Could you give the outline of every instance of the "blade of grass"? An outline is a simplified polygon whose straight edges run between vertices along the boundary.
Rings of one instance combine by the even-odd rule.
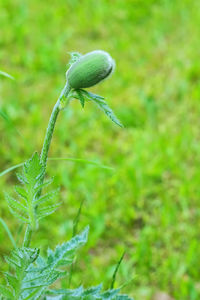
[[[22,135],[15,126],[13,122],[6,112],[1,108],[0,109],[0,115],[9,126],[21,137],[23,137]]]
[[[82,200],[79,207],[77,214],[74,219],[73,223],[72,238],[77,234],[77,229],[80,218],[82,207],[84,203],[84,200]],[[73,274],[73,270],[74,270],[75,263],[72,263],[71,267],[70,268],[69,276],[68,287],[70,288],[71,283]]]
[[[1,75],[10,79],[14,80],[14,77],[9,74],[5,72],[0,70],[0,75]]]
[[[77,233],[77,229],[80,218],[82,207],[84,203],[84,200],[82,200],[79,207],[77,214],[74,219],[73,224],[72,239]]]
[[[112,280],[110,288],[113,289],[114,287],[114,286],[116,279],[117,273],[124,257],[125,253],[125,251],[124,251],[119,260],[115,268],[112,278]]]
[[[20,235],[23,229],[24,225],[23,223],[19,225],[16,235],[16,244],[18,245],[20,237]]]
[[[6,174],[19,167],[23,166],[24,163],[20,163],[20,164],[15,165],[5,170],[0,173],[0,177]]]
[[[17,248],[17,246],[11,232],[8,227],[4,220],[1,218],[0,217],[0,222],[5,230],[14,248]]]
[[[64,160],[74,162],[78,162],[82,163],[91,164],[98,167],[105,169],[111,170],[115,170],[114,169],[113,167],[106,166],[101,164],[94,161],[84,159],[78,158],[61,158],[57,157],[59,158],[50,158],[47,160]]]
[[[86,160],[87,159],[75,158],[48,158],[48,160],[52,161],[61,160],[74,162],[90,164],[94,165],[94,166],[109,170],[114,170],[114,168],[103,165],[94,161]],[[10,172],[19,167],[23,166],[24,162],[19,164],[18,164],[11,167],[1,172],[0,173],[0,177]]]

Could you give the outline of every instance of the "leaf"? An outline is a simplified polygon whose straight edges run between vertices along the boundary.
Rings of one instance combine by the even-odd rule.
[[[26,178],[21,174],[18,173],[16,174],[17,178],[21,184],[25,184],[24,185],[28,183],[26,180]],[[24,163],[23,164],[24,166]]]
[[[21,212],[23,212],[21,213],[27,212],[27,207],[26,207],[18,201],[10,196],[6,193],[5,192],[5,197],[8,204],[11,209],[16,210],[16,209]]]
[[[108,290],[104,292],[100,291],[102,290],[102,286],[101,284],[97,286],[89,288],[84,290],[82,286],[78,288],[73,290],[69,289],[52,290],[48,290],[47,295],[51,295],[53,297],[47,297],[44,299],[48,300],[52,299],[53,300],[76,300],[92,300],[96,299],[103,300],[134,300],[126,295],[119,295],[120,289],[116,289]]]
[[[53,181],[53,178],[51,178],[45,181],[41,184],[40,184],[35,187],[35,191],[37,194],[37,192],[45,187],[49,186]]]
[[[9,205],[9,209],[12,214],[18,219],[22,221],[24,223],[29,223],[29,219],[25,217],[19,213],[15,210],[13,210]]]
[[[107,101],[101,100],[95,100],[97,99],[94,100],[95,102],[104,112],[111,120],[112,121],[116,124],[121,127],[123,127],[123,126],[116,116],[115,115],[111,108],[110,108],[106,102]]]
[[[45,167],[41,164],[39,155],[36,151],[31,158],[24,163],[23,172],[22,174],[17,174],[18,179],[23,186],[16,186],[15,190],[18,196],[17,200],[7,194],[5,194],[6,199],[9,205],[9,208],[12,214],[23,222],[27,223],[34,229],[35,229],[39,220],[44,217],[54,212],[60,204],[59,203],[55,203],[54,199],[58,193],[58,189],[50,191],[43,195],[38,192],[43,188],[47,186],[54,180],[51,179],[41,183],[41,178],[43,178],[45,173]],[[45,203],[45,206],[40,206]]]
[[[84,296],[91,295],[98,295],[99,293],[102,289],[102,284],[100,284],[100,285],[86,289],[83,293]]]
[[[109,107],[107,103],[104,99],[104,98],[100,96],[84,90],[81,90],[88,99],[96,103],[101,110],[111,119],[111,121],[118,125],[118,126],[123,127],[123,126],[116,116],[115,115],[111,108]]]
[[[13,288],[14,291],[17,287],[18,285],[18,283],[17,278],[12,275],[9,273],[5,272],[4,275],[6,279],[9,286]]]
[[[34,186],[39,180],[42,176],[44,174],[45,170],[41,163],[40,164],[40,159],[38,154],[39,153],[35,152],[32,157],[32,158],[25,162],[24,167],[24,174],[26,179],[28,183],[29,184],[31,184],[34,188]]]
[[[81,286],[77,288],[72,290],[73,289],[67,289],[53,290],[49,290],[48,293],[50,295],[55,295],[70,296],[79,297],[83,294],[84,290],[82,286]]]
[[[131,298],[127,295],[117,295],[116,298],[116,300],[133,300],[133,298]]]
[[[76,250],[82,246],[86,243],[88,238],[89,226],[88,226],[78,235],[77,235],[74,237],[69,241],[57,246],[55,250],[56,251],[49,251],[49,255],[47,261],[47,267],[53,268],[57,266],[61,260],[62,262],[65,257],[66,259],[66,255],[71,255],[71,252]]]
[[[80,158],[72,158],[68,157],[62,158],[58,157],[51,157],[53,158],[48,158],[49,161],[60,160],[64,160],[74,162],[90,164],[96,165],[98,167],[106,169],[110,169],[112,170],[114,168],[107,166],[103,165],[94,161],[89,160]],[[24,165],[24,163],[20,163],[20,164],[15,165],[1,172],[0,173],[0,177],[3,176],[8,173],[15,169],[20,167]],[[52,179],[50,179],[48,184],[40,184],[42,185],[38,186],[38,190],[39,190],[44,187],[45,187],[52,182]],[[17,174],[18,180],[22,183],[24,184],[23,178],[21,178],[21,174]]]
[[[20,163],[20,164],[15,165],[1,172],[0,173],[0,177],[10,172],[15,169],[20,167],[24,165],[24,163]]]
[[[14,80],[14,77],[7,73],[1,70],[0,71],[0,75],[1,75],[10,79]]]
[[[37,216],[38,220],[39,220],[51,214],[56,211],[58,207],[59,207],[61,203],[55,203],[57,204],[47,206],[45,207],[39,208],[37,211]]]
[[[81,92],[90,100],[95,100],[93,99],[98,100],[102,100],[106,99],[102,96],[89,92],[85,90],[81,89]]]
[[[34,201],[35,204],[41,204],[45,202],[49,201],[53,199],[57,196],[59,191],[60,191],[60,188],[56,188],[58,189],[55,189],[45,194]]]
[[[23,248],[17,248],[11,252],[11,256],[5,258],[11,268],[15,271],[13,274],[8,273],[4,273],[6,279],[9,286],[15,291],[15,296],[11,299],[18,299],[22,300],[27,299],[31,299],[35,300],[37,295],[41,295],[42,290],[61,276],[59,272],[54,272],[47,274],[46,273],[42,282],[38,279],[39,275],[34,273],[32,274],[29,273],[29,268],[38,257],[39,253],[39,249]],[[4,289],[8,289],[6,286]]]
[[[84,108],[85,102],[85,100],[81,90],[76,90],[77,95],[82,107],[83,108]]]
[[[111,289],[115,288],[114,287],[115,282],[117,273],[120,266],[123,260],[125,253],[125,251],[124,251],[121,256],[115,268],[112,279],[111,285]]]
[[[8,299],[14,299],[14,297],[12,293],[8,288],[3,286],[4,285],[0,285],[0,294],[7,298]]]
[[[5,222],[2,218],[0,218],[0,222],[4,228],[7,233],[8,236],[14,248],[16,248],[16,243],[14,239],[10,230]]]
[[[20,186],[15,186],[15,190],[18,195],[19,196],[26,200],[27,200],[27,195],[28,197],[27,192],[24,188],[23,188]]]

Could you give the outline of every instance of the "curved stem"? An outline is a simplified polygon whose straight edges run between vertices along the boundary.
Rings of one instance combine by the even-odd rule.
[[[47,128],[45,137],[41,153],[40,160],[44,167],[46,168],[48,153],[52,138],[55,126],[56,121],[60,110],[61,110],[60,105],[63,98],[66,98],[69,93],[71,88],[70,87],[68,83],[67,82],[62,92],[61,93],[59,98],[54,107],[50,118],[49,123]]]
[[[55,126],[56,121],[59,113],[62,108],[63,101],[64,103],[71,89],[70,85],[66,82],[65,86],[60,95],[55,105],[51,114],[46,133],[40,157],[40,161],[46,170],[46,167],[48,155],[48,154],[52,138]],[[30,245],[33,230],[30,225],[27,225],[23,245],[25,247],[29,247]],[[37,197],[40,197],[42,190],[41,188],[38,192]],[[45,172],[44,173],[40,182],[42,184],[44,180]]]

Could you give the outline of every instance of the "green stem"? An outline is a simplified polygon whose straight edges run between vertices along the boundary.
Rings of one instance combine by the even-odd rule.
[[[45,168],[46,169],[48,154],[53,134],[55,126],[56,121],[59,113],[62,108],[62,101],[65,101],[71,89],[71,88],[67,81],[55,105],[51,114],[47,129],[40,157],[40,161]],[[33,230],[30,225],[27,225],[26,231],[25,234],[23,246],[25,247],[29,247],[30,245]],[[38,192],[37,198],[38,197],[40,197],[42,190],[41,188]],[[43,183],[45,174],[43,174],[43,175],[40,182],[41,184]]]
[[[23,245],[25,247],[29,247],[30,245],[32,234],[33,231],[32,230],[31,226],[29,225],[28,224],[25,232],[25,235]]]
[[[40,159],[41,162],[44,166],[46,168],[48,153],[50,146],[54,130],[56,121],[60,110],[61,110],[60,105],[63,98],[67,98],[68,95],[71,89],[71,88],[67,82],[66,84],[60,95],[60,96],[53,109],[49,122],[46,132],[41,154]]]

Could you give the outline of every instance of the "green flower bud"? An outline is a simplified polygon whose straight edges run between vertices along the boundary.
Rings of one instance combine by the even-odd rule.
[[[106,78],[111,74],[114,69],[115,65],[114,61],[108,53],[104,51],[100,50],[97,50],[90,52],[82,56],[73,64],[71,66],[67,72],[66,74],[67,80],[70,86],[75,89],[86,88],[93,86]]]

